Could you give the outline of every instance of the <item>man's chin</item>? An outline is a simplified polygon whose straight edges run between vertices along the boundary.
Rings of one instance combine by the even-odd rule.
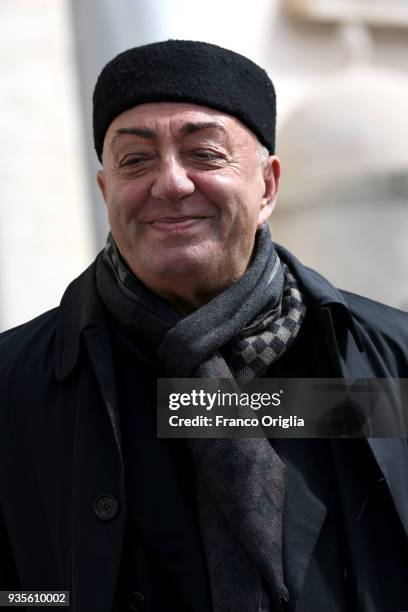
[[[214,260],[216,259],[209,243],[198,243],[187,246],[167,248],[161,254],[159,249],[151,250],[150,257],[146,257],[146,251],[143,256],[145,270],[156,276],[165,277],[169,279],[176,277],[188,277],[189,281],[194,282],[194,278],[192,275],[206,276],[209,270],[214,269]],[[221,255],[218,259],[222,259]]]
[[[169,256],[167,260],[156,264],[156,269],[161,275],[167,277],[170,281],[170,278],[183,277],[188,279],[189,281],[194,282],[194,277],[201,277],[204,275],[208,274],[210,263],[207,259],[191,257],[175,256]]]

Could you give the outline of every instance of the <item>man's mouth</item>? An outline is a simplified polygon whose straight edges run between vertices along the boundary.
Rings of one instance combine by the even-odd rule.
[[[171,217],[162,217],[152,221],[149,224],[155,229],[162,231],[166,231],[170,232],[187,230],[204,221],[210,217],[202,216],[189,216]]]

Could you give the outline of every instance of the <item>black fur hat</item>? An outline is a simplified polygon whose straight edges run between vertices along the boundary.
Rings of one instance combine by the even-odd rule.
[[[161,101],[193,103],[214,108],[236,117],[255,134],[270,153],[274,153],[275,145],[276,101],[273,84],[264,70],[247,58],[237,53],[209,43],[180,40],[169,40],[129,49],[118,55],[105,66],[98,78],[93,95],[93,125],[95,150],[101,162],[104,137],[109,126],[115,117],[131,107],[144,103]]]

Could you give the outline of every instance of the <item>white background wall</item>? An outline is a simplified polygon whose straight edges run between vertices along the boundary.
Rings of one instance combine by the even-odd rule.
[[[88,205],[82,142],[79,126],[79,110],[77,101],[72,39],[66,2],[59,0],[2,0],[0,7],[0,139],[0,327],[4,329],[22,322],[57,304],[68,281],[79,273],[90,259],[92,253],[90,209]]]

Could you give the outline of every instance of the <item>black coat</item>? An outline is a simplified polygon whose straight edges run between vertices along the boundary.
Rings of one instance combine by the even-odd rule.
[[[127,502],[117,395],[106,315],[95,286],[95,263],[67,288],[60,306],[19,327],[0,335],[0,590],[67,590],[71,592],[71,610],[78,612],[107,612],[111,610],[121,557],[127,509]],[[340,467],[339,486],[344,502],[350,553],[358,578],[355,587],[358,600],[357,609],[366,612],[408,609],[408,452],[406,439],[369,439],[366,444],[371,460],[378,472],[366,477],[363,467],[353,464],[353,450],[341,441],[334,443],[334,455]],[[335,374],[346,378],[395,377],[408,378],[408,314],[349,293],[338,291],[317,273],[304,267],[284,249],[279,249],[282,259],[287,261],[303,289],[309,308],[315,314],[316,333],[323,339]],[[300,594],[327,511],[325,492],[319,493],[316,465],[298,465],[295,449],[287,458],[295,481],[300,472],[293,498],[304,488],[306,503],[297,517],[296,498],[290,508],[293,528],[288,537],[289,545],[301,549],[294,568],[288,568],[288,585],[297,598]],[[193,574],[201,567],[199,559],[191,564],[191,575],[178,576],[173,566],[172,578],[184,582],[190,609],[196,612],[208,609],[208,586],[206,576],[198,580]],[[316,600],[307,602],[307,596],[299,612],[321,610]],[[143,395],[135,381],[135,396],[143,403]],[[361,513],[361,507],[369,499],[368,511]],[[197,585],[188,594],[188,583]],[[164,505],[172,502],[163,498]]]

